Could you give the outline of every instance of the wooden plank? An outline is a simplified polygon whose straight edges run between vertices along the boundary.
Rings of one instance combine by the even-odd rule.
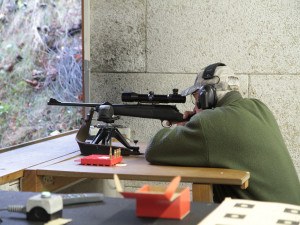
[[[188,167],[150,165],[144,158],[144,156],[130,156],[124,158],[122,162],[124,166],[102,167],[104,166],[88,166],[82,165],[78,162],[74,162],[75,159],[69,160],[42,168],[36,167],[37,171],[37,175],[59,176],[70,177],[98,178],[105,179],[113,179],[113,174],[117,173],[120,179],[131,180],[160,181],[169,181],[176,176],[182,176],[182,182],[200,183],[209,184],[219,184],[242,185],[248,180],[250,176],[248,172],[228,169],[214,168]]]
[[[39,164],[33,166],[26,169],[33,170],[37,168],[42,168],[58,163],[68,160],[75,159],[73,158],[78,158],[80,155],[80,151],[75,151],[75,152],[62,156],[58,158],[53,159]]]
[[[241,185],[241,189],[245,189],[248,188],[249,182],[249,180],[248,180]]]
[[[19,171],[15,171],[11,173],[5,174],[5,175],[0,177],[0,184],[3,184],[11,181],[14,180],[21,178],[23,176],[24,170],[17,170]]]
[[[79,180],[81,179],[77,178],[62,177],[42,176],[37,176],[36,171],[37,170],[27,170],[24,172],[24,176],[21,180],[21,191],[39,192],[46,191],[51,191],[51,192],[70,184]]]
[[[78,129],[76,129],[71,131],[70,131],[53,136],[51,136],[44,138],[39,139],[27,142],[21,144],[15,145],[0,149],[0,153],[2,153],[16,149],[19,149],[23,147],[35,144],[42,142],[48,141],[54,139],[69,135],[73,134],[78,132]]]
[[[38,184],[36,188],[36,189],[38,192],[45,191],[50,191],[52,192],[56,190],[71,184],[78,181],[79,180],[83,179],[81,178],[64,177],[60,177],[44,176],[42,178],[39,176],[38,175],[39,180],[41,178],[43,182]]]
[[[36,174],[36,170],[27,170],[29,171],[24,171],[24,176],[21,180],[21,191],[25,191],[36,192],[37,190],[37,185],[42,182],[41,181],[42,178],[37,176]]]
[[[75,153],[79,154],[79,148],[76,142],[75,137],[76,134],[73,134],[49,140],[44,142],[36,143],[32,145],[27,145],[18,149],[15,149],[1,154],[0,175],[0,184],[8,182],[15,179],[21,178],[23,175],[23,170],[30,167],[65,156],[69,154]]]
[[[212,184],[196,184],[196,183],[192,185],[193,201],[206,202],[213,202],[213,189]]]
[[[60,177],[56,179],[50,176],[46,177],[42,176],[37,176],[36,169],[34,168],[38,167],[40,168],[55,164],[61,162],[65,160],[71,159],[78,156],[80,153],[80,151],[76,151],[75,153],[72,153],[53,160],[48,161],[31,167],[30,168],[25,170],[23,175],[21,179],[21,191],[30,191],[34,192],[49,191],[53,191],[57,189],[65,186],[78,180],[80,180],[76,178],[64,178]]]
[[[114,174],[118,174],[119,178],[125,180],[161,181],[170,182],[176,176],[181,176],[181,181],[193,183],[193,196],[196,201],[203,201],[212,202],[212,184],[218,184],[239,185],[243,188],[247,187],[250,175],[248,172],[228,169],[214,168],[188,167],[152,165],[147,162],[143,155],[123,157],[123,161],[121,165],[109,167],[110,166],[88,166],[82,165],[74,160],[81,158],[80,151],[70,152],[65,153],[67,154],[33,165],[24,171],[24,178],[22,184],[22,191],[41,191],[46,190],[53,191],[64,186],[83,178],[102,179],[112,179]],[[60,148],[60,152],[65,151],[61,148],[75,149],[74,144],[76,145],[76,149],[78,149],[77,144],[74,139],[68,139],[66,140],[48,144],[53,145],[54,152]],[[141,153],[146,145],[142,143]],[[51,149],[51,146],[45,146],[45,148]]]

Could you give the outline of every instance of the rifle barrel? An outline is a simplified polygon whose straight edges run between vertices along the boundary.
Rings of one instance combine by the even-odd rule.
[[[67,102],[63,102],[63,103],[53,98],[50,98],[50,99],[47,104],[50,105],[66,106],[75,106],[90,107],[97,107],[103,104],[95,103],[79,103]]]

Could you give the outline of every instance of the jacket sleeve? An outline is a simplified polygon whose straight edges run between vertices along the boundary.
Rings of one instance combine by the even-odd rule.
[[[166,164],[170,165],[191,166],[209,166],[209,158],[207,146],[205,136],[201,124],[201,120],[199,115],[195,115],[185,126],[178,126],[174,128],[164,128],[159,131],[150,141],[146,149],[145,156],[146,160],[153,164]]]

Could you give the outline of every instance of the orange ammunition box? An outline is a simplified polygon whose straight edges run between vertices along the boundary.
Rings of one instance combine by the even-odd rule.
[[[136,215],[139,217],[151,217],[160,218],[177,219],[181,219],[185,217],[190,211],[190,187],[182,188],[178,187],[181,177],[178,176],[173,179],[167,187],[146,185],[142,187],[135,192],[123,192],[118,176],[115,173],[114,177],[117,189],[125,198],[136,198]]]

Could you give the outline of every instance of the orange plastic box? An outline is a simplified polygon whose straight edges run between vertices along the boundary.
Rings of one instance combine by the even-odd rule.
[[[136,215],[139,217],[151,217],[160,218],[177,219],[181,219],[185,217],[190,211],[190,187],[182,188],[178,188],[181,178],[180,176],[175,177],[170,183],[167,187],[157,186],[145,185],[135,192],[123,192],[118,176],[115,173],[114,178],[116,185],[117,190],[126,198],[136,198]]]
[[[99,165],[106,166],[112,166],[122,161],[123,157],[122,156],[116,157],[113,154],[111,160],[109,155],[89,155],[91,156],[87,156],[80,159],[75,160],[75,161],[79,161],[84,165],[92,165],[101,166]]]

